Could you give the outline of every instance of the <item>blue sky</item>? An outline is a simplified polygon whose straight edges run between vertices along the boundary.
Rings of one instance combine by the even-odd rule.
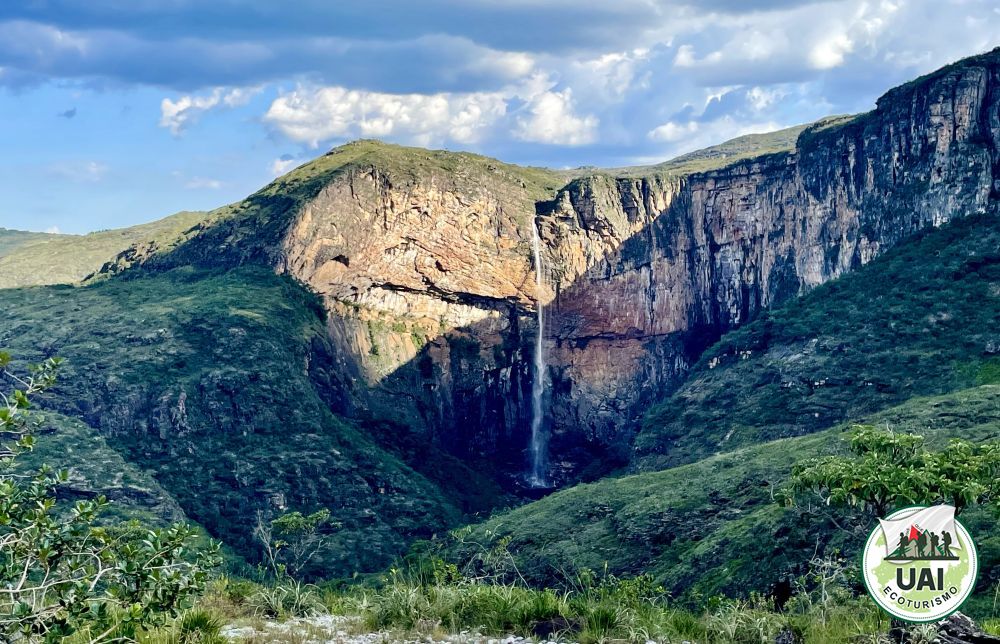
[[[512,162],[560,167],[613,166],[654,162],[749,132],[772,130],[834,114],[864,112],[886,89],[959,58],[1000,46],[1000,5],[994,0],[501,0],[283,0],[11,0],[0,4],[0,167],[0,227],[79,233],[146,222],[180,210],[209,209],[241,198],[288,169],[348,140],[363,137],[416,145],[476,151]]]

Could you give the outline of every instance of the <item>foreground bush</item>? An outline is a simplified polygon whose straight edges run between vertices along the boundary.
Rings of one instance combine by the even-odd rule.
[[[17,458],[35,445],[29,414],[31,399],[53,385],[60,362],[52,358],[21,377],[9,371],[10,357],[0,352],[0,373],[15,384],[11,394],[0,394],[0,642],[55,642],[74,634],[91,644],[132,639],[142,630],[165,621],[204,588],[208,569],[214,562],[215,550],[189,554],[188,543],[195,533],[184,525],[153,531],[133,523],[106,527],[97,521],[107,502],[104,498],[67,503],[56,500],[56,487],[68,479],[68,472],[54,472],[44,467],[27,475],[17,468]]]
[[[593,575],[581,575],[569,591],[539,590],[487,580],[461,580],[421,581],[396,572],[382,588],[361,592],[352,607],[363,616],[369,629],[430,633],[477,632],[488,635],[513,634],[528,637],[571,639],[586,642],[624,641],[707,642],[773,642],[782,633],[798,642],[877,641],[889,628],[889,621],[867,597],[853,597],[845,588],[809,587],[805,578],[783,612],[775,610],[772,601],[755,595],[748,600],[711,598],[698,607],[676,605],[649,577],[623,580],[610,577],[597,581]]]

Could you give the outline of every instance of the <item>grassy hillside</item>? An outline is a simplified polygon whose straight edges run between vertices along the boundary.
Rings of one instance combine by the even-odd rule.
[[[791,151],[795,149],[799,135],[808,128],[820,127],[827,123],[843,119],[843,117],[831,117],[812,124],[805,124],[765,133],[748,134],[711,146],[681,155],[658,164],[605,170],[605,174],[624,176],[641,176],[663,173],[675,175],[685,175],[716,170],[737,162],[761,156]]]
[[[342,377],[327,343],[321,309],[311,293],[265,269],[246,269],[220,273],[181,269],[160,274],[105,280],[82,287],[60,286],[0,290],[0,346],[26,361],[58,354],[68,361],[59,385],[43,404],[98,430],[106,443],[140,471],[150,474],[189,516],[244,554],[254,552],[250,534],[257,511],[310,510],[327,506],[342,525],[321,564],[325,573],[339,574],[381,569],[415,537],[427,537],[460,519],[461,492],[445,492],[354,426],[330,412],[331,401],[322,399],[314,383]],[[99,450],[82,461],[99,486],[111,485],[126,472],[120,461]],[[81,439],[72,442],[79,456]]]
[[[105,264],[130,247],[138,244],[166,248],[186,231],[207,217],[204,212],[182,212],[154,222],[121,229],[103,231],[82,235],[57,235],[0,229],[0,288],[77,282],[97,271]]]
[[[638,462],[645,469],[663,468],[754,443],[816,431],[899,403],[913,397],[939,394],[1000,380],[1000,217],[990,215],[967,218],[922,234],[856,272],[822,286],[783,307],[765,313],[756,321],[727,335],[705,353],[679,390],[649,414],[636,443]]]
[[[812,554],[840,548],[853,553],[872,526],[860,525],[850,534],[833,526],[822,513],[813,514],[801,508],[787,509],[772,500],[772,494],[781,487],[795,461],[817,455],[846,452],[846,424],[816,434],[760,444],[671,469],[576,486],[494,518],[473,528],[467,541],[492,545],[507,536],[519,570],[528,580],[539,584],[568,583],[584,568],[625,576],[649,573],[676,595],[695,597],[724,593],[740,596],[754,589],[764,591],[783,575],[801,574]],[[1000,386],[988,385],[937,397],[916,399],[866,419],[870,422],[924,435],[932,446],[940,446],[950,436],[979,441],[1000,439]],[[994,534],[995,518],[970,512],[963,517],[976,538],[985,571],[1000,564],[1000,538]],[[460,560],[470,558],[479,548],[464,546],[452,550]],[[986,588],[993,573],[984,571],[980,581]]]
[[[35,449],[19,457],[17,462],[21,472],[32,472],[44,464],[56,470],[66,469],[69,473],[69,481],[57,489],[59,496],[66,498],[91,498],[98,495],[104,495],[112,504],[104,516],[125,519],[137,518],[151,524],[163,524],[187,519],[182,510],[173,497],[163,489],[149,473],[134,466],[108,445],[107,441],[95,430],[79,420],[54,412],[44,412],[35,415],[37,423]]]
[[[716,145],[685,154],[652,167],[658,170],[666,171],[676,174],[687,174],[717,169],[735,162],[763,155],[795,150],[797,138],[809,125],[800,125],[767,133],[744,135]]]
[[[55,234],[13,230],[4,228],[0,228],[0,257],[4,256],[23,246],[33,244],[44,242],[60,236]]]

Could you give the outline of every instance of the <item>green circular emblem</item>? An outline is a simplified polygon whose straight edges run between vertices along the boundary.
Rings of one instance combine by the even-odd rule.
[[[956,611],[974,590],[978,573],[978,560],[976,548],[966,528],[954,518],[955,509],[951,506],[913,507],[897,510],[880,521],[866,541],[862,556],[862,575],[868,592],[880,607],[894,617],[911,622],[928,622],[937,621]]]

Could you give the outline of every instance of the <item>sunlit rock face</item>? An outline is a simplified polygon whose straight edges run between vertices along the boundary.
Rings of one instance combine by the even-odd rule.
[[[887,93],[872,112],[857,117],[827,120],[803,131],[794,150],[764,155],[693,173],[654,168],[560,179],[549,191],[529,183],[510,166],[435,155],[435,163],[411,164],[403,171],[374,152],[345,165],[306,198],[284,202],[281,183],[255,201],[283,214],[281,227],[260,216],[223,233],[204,231],[220,257],[266,262],[306,283],[321,296],[333,349],[325,359],[341,377],[323,385],[343,390],[329,397],[342,413],[369,420],[389,420],[413,427],[460,457],[486,457],[513,470],[526,466],[536,302],[546,304],[545,343],[550,380],[545,399],[552,477],[563,482],[626,462],[636,426],[646,406],[670,392],[704,349],[725,331],[751,320],[761,311],[860,266],[921,229],[986,209],[1000,182],[1000,54],[995,52],[951,66]],[[545,278],[536,288],[530,226],[538,226]],[[387,146],[415,159],[428,152]],[[188,251],[188,255],[209,262],[212,251]]]

